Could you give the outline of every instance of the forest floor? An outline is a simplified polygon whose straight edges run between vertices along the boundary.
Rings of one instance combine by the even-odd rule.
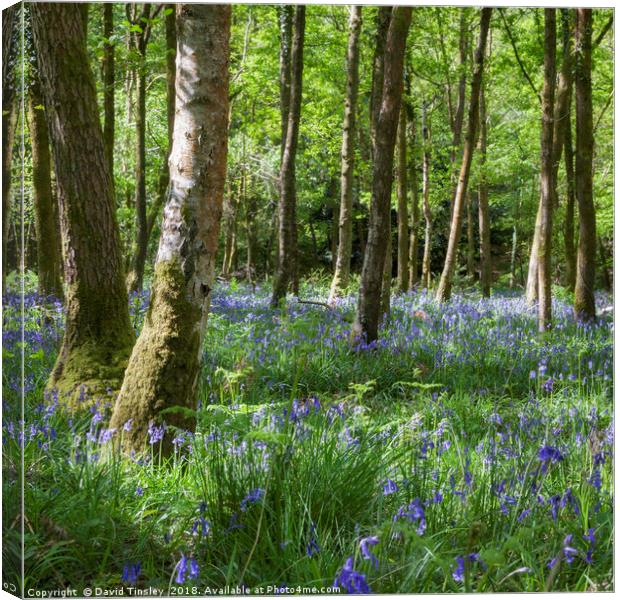
[[[555,299],[553,331],[541,337],[536,330],[536,316],[520,294],[499,291],[489,300],[467,290],[442,306],[422,292],[393,297],[391,318],[376,347],[351,347],[349,336],[355,310],[355,296],[346,297],[334,310],[292,301],[282,311],[269,309],[270,286],[253,289],[234,282],[217,287],[209,320],[195,434],[177,431],[175,456],[166,463],[159,458],[159,431],[153,427],[149,455],[123,459],[105,450],[111,436],[123,434],[106,430],[112,397],[71,417],[42,391],[62,334],[62,308],[31,294],[25,298],[25,507],[26,589],[139,587],[193,595],[241,585],[266,592],[310,592],[337,585],[341,591],[408,592],[611,590],[613,545],[613,416],[612,411],[613,325],[610,314],[591,326],[575,325],[569,303]],[[18,296],[5,296],[3,344],[3,427],[5,528],[8,515],[19,513],[19,419],[21,334]],[[4,570],[19,569],[19,526],[4,535]],[[133,322],[139,330],[149,299],[140,295],[131,300]],[[303,284],[301,298],[324,300],[328,287],[321,283]],[[600,307],[611,303],[610,297],[599,297]]]

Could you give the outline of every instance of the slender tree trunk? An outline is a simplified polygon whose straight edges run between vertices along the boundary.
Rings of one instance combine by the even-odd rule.
[[[411,113],[409,116],[411,136],[411,180],[412,202],[409,247],[409,281],[408,286],[409,290],[413,290],[419,281],[418,257],[419,237],[419,227],[420,215],[418,185],[418,167],[416,161],[416,154],[415,150],[416,138],[415,114],[412,106]]]
[[[66,301],[66,324],[62,346],[48,385],[61,393],[74,394],[82,386],[96,394],[118,389],[135,337],[129,321],[127,295],[123,279],[122,257],[116,221],[111,178],[105,156],[102,130],[99,118],[94,78],[89,65],[86,46],[85,5],[66,3],[33,3],[31,7],[34,43],[36,48],[48,127],[51,135],[58,193],[62,234]]]
[[[295,10],[295,17],[293,43],[291,55],[291,72],[290,103],[285,147],[282,156],[282,162],[280,174],[279,228],[278,251],[278,264],[274,279],[273,292],[271,302],[272,307],[276,307],[285,296],[289,285],[294,280],[296,269],[297,252],[296,243],[296,191],[295,166],[301,106],[303,62],[303,51],[305,27],[305,6],[299,4]]]
[[[362,22],[362,6],[351,6],[350,10],[349,27],[349,36],[347,54],[347,87],[346,91],[341,154],[340,199],[340,211],[338,225],[338,244],[335,269],[330,291],[328,303],[332,303],[347,287],[349,283],[352,246],[352,209],[354,165],[354,144],[356,132],[356,121],[357,101],[359,82],[359,41]]]
[[[14,138],[17,118],[16,97],[15,63],[17,59],[17,46],[16,41],[19,17],[19,5],[17,4],[2,10],[2,74],[3,78],[2,87],[2,290],[5,290],[5,280],[7,273],[7,245],[11,219],[11,170]]]
[[[476,275],[475,270],[475,249],[474,230],[473,195],[471,191],[467,193],[466,204],[467,236],[466,267],[468,276],[474,282]]]
[[[479,98],[483,72],[484,54],[492,8],[481,8],[480,33],[475,55],[475,62],[471,88],[468,124],[458,185],[455,197],[454,208],[447,251],[443,270],[437,291],[436,297],[438,301],[447,301],[451,295],[452,280],[456,264],[456,259],[461,230],[461,224],[463,208],[467,191],[471,162],[476,141],[479,114]]]
[[[613,253],[607,250],[601,236],[598,236],[599,256],[603,277],[604,287],[606,291],[611,292],[613,291]],[[611,263],[612,268],[607,267]]]
[[[552,156],[553,182],[552,198],[553,208],[557,207],[558,200],[557,187],[557,174],[565,142],[566,129],[570,127],[571,100],[573,81],[573,70],[574,62],[572,46],[570,42],[569,28],[570,11],[562,8],[564,37],[563,44],[563,56],[555,98],[554,115]],[[529,306],[534,304],[538,298],[538,259],[539,253],[542,209],[539,201],[533,241],[531,250],[526,291],[526,300]]]
[[[51,159],[49,145],[49,138],[39,81],[36,72],[36,66],[32,64],[31,73],[31,82],[28,92],[28,122],[30,137],[32,161],[32,180],[34,200],[34,211],[37,242],[37,260],[38,290],[40,295],[45,296],[63,297],[61,278],[61,259],[58,252],[59,246],[59,240],[58,223],[54,214],[51,180]]]
[[[165,17],[166,41],[166,72],[168,145],[165,158],[162,163],[161,172],[159,177],[157,197],[147,217],[147,240],[150,240],[153,228],[160,211],[166,200],[169,181],[169,158],[172,146],[172,141],[175,111],[176,45],[176,21],[175,4],[169,4],[165,7],[170,10]]]
[[[391,311],[392,272],[393,270],[393,249],[392,234],[391,211],[390,209],[390,217],[388,223],[387,247],[383,269],[383,277],[380,302],[381,304],[379,324],[385,324],[390,321]]]
[[[596,262],[596,220],[592,190],[592,169],[593,146],[592,111],[591,53],[592,43],[592,9],[577,9],[577,21],[575,34],[576,66],[575,88],[576,92],[576,162],[575,166],[576,184],[576,196],[579,209],[579,232],[574,312],[577,319],[587,321],[595,318],[595,304],[594,293]]]
[[[353,333],[354,338],[362,338],[369,344],[377,339],[381,305],[381,294],[383,274],[387,249],[387,238],[390,228],[390,200],[392,187],[394,152],[403,85],[403,69],[405,48],[412,12],[411,7],[397,6],[392,9],[386,44],[383,82],[379,114],[376,124],[375,150],[373,164],[373,187],[370,208],[370,218],[368,238],[362,271],[357,317]]]
[[[480,136],[479,140],[480,162],[480,179],[478,193],[478,208],[480,248],[480,278],[481,292],[484,297],[489,297],[491,292],[492,274],[490,235],[490,225],[488,199],[488,188],[486,174],[487,124],[487,114],[484,81],[480,90]],[[516,258],[516,227],[513,232],[513,241],[515,245],[511,259],[511,282],[514,283],[514,258]]]
[[[452,218],[458,181],[458,172],[456,162],[457,155],[460,151],[465,110],[466,94],[466,76],[468,56],[468,48],[467,9],[463,6],[460,10],[459,39],[460,71],[459,80],[457,105],[452,126],[452,131],[453,135],[450,156],[452,191],[450,201],[450,217]]]
[[[104,39],[103,70],[104,108],[104,147],[109,171],[114,182],[113,172],[113,168],[115,124],[115,44],[110,41],[114,30],[113,15],[114,3],[105,3],[103,7],[103,33]]]
[[[555,9],[545,9],[544,75],[542,98],[541,159],[540,235],[538,253],[538,291],[539,295],[538,320],[538,329],[542,332],[550,328],[551,324],[551,259],[552,225],[555,183],[554,182],[553,154],[554,118],[554,104],[556,71],[555,66],[556,44],[556,14]]]
[[[566,288],[574,292],[576,279],[576,264],[577,260],[575,246],[575,184],[574,161],[574,155],[572,143],[572,134],[571,125],[569,121],[565,130],[564,148],[565,170],[566,174],[567,192],[566,209],[564,227],[564,240],[566,265],[565,282]]]
[[[279,74],[280,82],[279,86],[280,94],[281,131],[280,156],[282,160],[286,143],[291,94],[291,50],[293,30],[294,7],[290,5],[278,6],[278,14],[280,29],[280,69]]]
[[[144,449],[150,423],[164,421],[177,427],[192,428],[194,419],[182,412],[183,408],[195,409],[195,393],[200,369],[204,334],[210,303],[214,274],[226,171],[229,92],[229,46],[231,5],[177,4],[176,9],[178,42],[177,59],[177,110],[175,119],[173,148],[170,157],[170,186],[156,261],[149,308],[142,331],[133,351],[109,426],[119,431],[131,420],[129,431],[123,431],[123,444],[126,451]],[[164,439],[164,452],[170,452],[172,436],[169,432]],[[180,407],[180,411],[162,415],[162,410]]]
[[[384,74],[385,49],[392,11],[392,7],[388,6],[382,6],[378,8],[376,20],[375,50],[373,59],[372,82],[370,102],[370,126],[371,142],[370,146],[371,154],[371,160],[374,160],[378,117],[381,108]]]
[[[422,285],[425,289],[429,289],[431,284],[431,254],[432,232],[432,216],[429,197],[430,191],[430,139],[427,121],[426,105],[423,100],[422,107],[422,123],[423,145],[423,211],[425,222],[425,233],[422,269]]]
[[[247,246],[246,273],[246,277],[250,283],[254,283],[255,279],[256,265],[256,226],[257,204],[256,196],[252,184],[252,177],[250,173],[250,187],[246,203],[246,224]]]
[[[403,293],[407,291],[409,278],[409,223],[407,195],[408,184],[407,179],[407,143],[406,134],[407,124],[406,109],[405,105],[401,103],[397,136],[398,152],[397,178],[398,220],[397,285],[399,291]]]

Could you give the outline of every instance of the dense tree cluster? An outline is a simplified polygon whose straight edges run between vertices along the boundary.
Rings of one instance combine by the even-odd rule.
[[[598,286],[610,287],[613,233],[613,65],[612,10],[601,9],[381,7],[155,4],[37,4],[3,10],[3,278],[21,265],[37,273],[40,293],[64,298],[68,326],[50,385],[74,397],[81,385],[120,392],[112,424],[120,429],[133,413],[138,423],[124,441],[133,449],[139,448],[148,426],[167,408],[182,407],[166,420],[187,425],[186,408],[192,408],[214,278],[273,279],[272,307],[300,293],[300,281],[317,272],[332,278],[328,307],[349,291],[359,292],[357,318],[352,327],[352,343],[373,343],[389,313],[390,293],[432,288],[438,302],[449,301],[452,288],[478,285],[486,297],[497,287],[524,288],[529,303],[537,306],[541,333],[553,326],[551,298],[555,284],[574,294],[575,318],[595,319],[594,290]],[[128,294],[151,290],[149,314],[136,343],[128,315]],[[29,129],[23,156],[16,150],[15,129],[22,118]],[[23,200],[9,175],[23,169],[26,194]],[[27,114],[19,113],[19,95],[26,96]],[[19,65],[19,43],[27,60]],[[26,87],[17,86],[23,71]],[[26,210],[14,210],[21,199]]]

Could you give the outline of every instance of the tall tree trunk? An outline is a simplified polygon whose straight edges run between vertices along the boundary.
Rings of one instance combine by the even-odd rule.
[[[371,142],[370,146],[371,154],[371,160],[374,160],[377,128],[377,123],[381,107],[384,76],[384,72],[385,50],[392,11],[392,7],[388,6],[382,6],[378,8],[376,19],[375,49],[374,53],[372,71],[372,83],[370,101],[370,126]]]
[[[467,276],[473,281],[475,281],[475,249],[474,230],[473,199],[473,195],[471,191],[469,191],[466,198],[466,221],[467,237],[466,262]]]
[[[59,240],[58,223],[54,214],[51,180],[51,159],[49,145],[49,138],[40,86],[35,64],[31,66],[31,82],[28,92],[28,123],[30,136],[32,160],[32,183],[33,187],[35,224],[37,240],[37,260],[38,290],[40,295],[62,298],[63,294],[61,279],[62,274],[61,265],[61,259],[58,251],[59,247]]]
[[[411,141],[411,181],[412,203],[410,231],[409,246],[409,281],[408,286],[409,290],[413,290],[419,281],[418,257],[419,237],[419,227],[420,215],[418,185],[418,166],[416,162],[416,154],[415,150],[416,138],[415,114],[412,106],[408,119],[410,121]]]
[[[422,123],[423,145],[423,211],[425,222],[424,247],[422,269],[422,287],[429,290],[431,283],[431,254],[432,232],[432,216],[429,197],[430,193],[430,139],[427,121],[426,103],[422,101]]]
[[[480,136],[479,140],[480,162],[480,179],[478,193],[478,206],[479,226],[480,278],[481,292],[484,297],[490,297],[492,276],[489,209],[488,202],[488,188],[486,174],[487,120],[487,114],[484,81],[480,90]],[[516,256],[516,227],[513,232],[513,241],[515,245],[513,260]],[[514,284],[514,271],[511,270],[512,278],[511,280]],[[511,269],[515,266],[511,260]]]
[[[409,278],[409,233],[407,191],[408,187],[407,176],[407,146],[406,131],[407,127],[406,106],[401,103],[397,135],[398,147],[397,184],[398,218],[397,281],[398,290],[403,293],[407,291]]]
[[[286,295],[288,286],[294,279],[296,270],[297,252],[296,244],[297,240],[296,231],[296,189],[295,166],[301,106],[303,65],[303,51],[305,27],[305,6],[299,4],[295,10],[294,35],[291,56],[291,70],[290,103],[288,114],[288,123],[286,133],[286,141],[283,153],[280,174],[280,198],[278,212],[279,218],[278,263],[275,275],[271,304],[275,308]]]
[[[479,115],[479,98],[483,73],[484,55],[492,8],[482,8],[480,19],[480,33],[475,55],[474,73],[472,78],[467,130],[465,140],[461,167],[455,199],[447,251],[443,270],[438,287],[436,297],[438,301],[447,301],[451,295],[452,280],[456,264],[456,258],[461,232],[461,225],[463,206],[466,196],[472,158],[476,140]]]
[[[160,415],[163,410],[177,407],[196,408],[195,392],[201,364],[202,348],[213,283],[226,170],[229,91],[229,46],[231,5],[177,4],[176,9],[178,42],[177,59],[177,110],[175,119],[173,148],[170,157],[170,186],[155,266],[150,305],[142,331],[133,351],[109,426],[119,431],[131,420],[130,431],[123,431],[123,444],[126,451],[144,449],[150,423],[163,420],[178,427],[191,428],[194,420],[181,411]],[[164,437],[164,452],[170,452],[172,435]]]
[[[136,77],[136,145],[135,150],[136,178],[135,197],[134,201],[136,213],[136,237],[130,270],[127,277],[127,287],[129,292],[137,292],[142,290],[148,243],[147,230],[146,181],[146,54],[150,24],[140,23],[141,31],[133,34],[134,38],[134,48],[137,52],[138,62]],[[143,5],[142,18],[151,18],[151,6],[148,2]]]
[[[351,6],[350,10],[348,47],[347,52],[347,86],[346,91],[341,154],[340,199],[340,211],[338,225],[338,244],[335,269],[330,291],[328,303],[332,303],[347,287],[349,283],[352,246],[352,209],[354,165],[354,144],[356,133],[356,122],[357,100],[359,84],[359,41],[362,22],[362,6]]]
[[[387,249],[387,238],[390,228],[390,203],[393,173],[394,150],[403,85],[403,66],[407,35],[411,20],[412,8],[397,6],[392,9],[386,44],[383,82],[379,114],[376,124],[375,150],[373,164],[373,187],[370,208],[370,217],[368,238],[362,271],[357,316],[353,334],[355,338],[361,338],[370,343],[377,339],[381,305],[381,294],[383,274]]]
[[[17,119],[15,65],[17,58],[17,37],[19,14],[19,5],[16,4],[2,11],[2,131],[2,290],[5,290],[5,280],[7,273],[7,244],[9,235],[11,210],[11,169],[14,138]]]
[[[167,119],[168,143],[165,157],[162,163],[161,172],[159,177],[157,197],[147,217],[147,240],[150,240],[153,228],[160,211],[166,200],[169,181],[169,158],[172,146],[172,142],[175,112],[176,49],[176,16],[174,4],[166,4],[167,11],[165,17],[166,41],[166,85]]]
[[[606,248],[602,237],[598,235],[599,256],[603,277],[604,287],[607,292],[613,292],[613,252],[608,251]],[[611,264],[611,268],[607,265]]]
[[[592,190],[593,169],[592,165],[593,149],[591,63],[592,33],[592,9],[577,9],[577,20],[575,33],[576,67],[575,89],[576,93],[576,162],[575,166],[576,184],[576,196],[579,209],[579,232],[574,312],[577,319],[586,321],[596,318],[594,293],[596,260],[596,220]]]
[[[452,143],[450,155],[451,177],[452,189],[450,201],[450,218],[452,218],[458,181],[458,172],[456,162],[456,158],[460,150],[465,110],[466,94],[466,74],[469,49],[468,46],[467,7],[460,7],[459,42],[460,69],[457,105],[452,124]]]
[[[114,3],[105,3],[103,7],[103,25],[104,47],[103,62],[102,60],[104,99],[104,147],[109,171],[114,182],[113,172],[113,168],[115,124],[115,45],[111,40],[114,30],[113,15]]]
[[[566,208],[564,226],[564,240],[566,267],[565,278],[565,285],[570,291],[574,291],[576,279],[576,264],[577,260],[575,246],[575,188],[574,155],[572,141],[572,131],[570,121],[565,129],[564,152],[565,166],[567,190],[566,195]]]
[[[553,164],[554,112],[555,81],[556,73],[555,63],[556,53],[556,14],[555,9],[545,9],[544,68],[544,79],[542,97],[541,158],[540,235],[538,253],[538,292],[539,296],[538,317],[538,329],[542,332],[548,329],[551,325],[551,259],[552,225],[555,183]]]
[[[554,208],[557,207],[558,200],[557,187],[557,177],[559,165],[565,143],[566,129],[570,127],[571,97],[572,93],[574,60],[572,47],[570,40],[569,29],[570,11],[562,8],[563,26],[563,56],[555,98],[553,132],[552,160],[553,178],[552,203]],[[539,202],[528,271],[528,280],[526,290],[526,301],[530,306],[534,304],[538,297],[538,258],[540,251],[541,206]]]
[[[291,4],[277,7],[280,31],[279,83],[280,99],[281,127],[280,158],[282,159],[286,143],[291,96],[291,50],[293,30],[294,8]]]
[[[66,322],[63,342],[48,385],[61,393],[74,394],[81,385],[95,393],[104,393],[107,387],[117,391],[135,338],[129,320],[127,295],[123,279],[122,257],[116,220],[111,177],[105,157],[102,129],[99,118],[94,78],[89,65],[86,44],[85,5],[66,3],[33,3],[31,7],[34,41],[37,52],[41,85],[45,101],[47,122],[51,136],[57,184],[63,251],[66,303]]]
[[[246,201],[246,210],[245,214],[246,220],[247,250],[246,267],[246,274],[247,280],[251,283],[255,283],[256,261],[256,227],[257,201],[252,182],[252,176],[250,173],[249,178],[249,190]]]
[[[393,249],[392,234],[391,211],[390,209],[390,216],[388,222],[387,246],[386,251],[385,260],[383,268],[383,278],[381,291],[379,324],[385,324],[390,321],[391,311],[392,274],[393,266]]]

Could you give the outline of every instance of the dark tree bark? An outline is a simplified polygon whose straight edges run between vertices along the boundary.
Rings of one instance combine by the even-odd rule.
[[[280,173],[280,198],[278,211],[279,217],[278,265],[275,275],[271,304],[274,308],[286,294],[288,286],[295,278],[297,257],[296,212],[296,191],[295,166],[301,107],[303,64],[303,51],[305,27],[305,6],[299,4],[295,10],[294,32],[291,59],[291,73],[290,102],[288,114],[288,123]]]
[[[286,143],[291,94],[291,50],[293,30],[294,8],[291,4],[277,7],[280,29],[280,43],[279,72],[280,82],[279,86],[280,94],[281,134],[280,152],[282,160]]]
[[[372,75],[372,82],[370,102],[371,159],[374,160],[377,122],[381,107],[384,76],[384,70],[385,50],[392,11],[392,7],[386,6],[382,6],[378,8],[376,19],[375,49],[373,58]]]
[[[554,194],[555,187],[553,161],[554,113],[555,80],[556,74],[555,62],[556,52],[556,14],[555,9],[545,9],[544,68],[544,79],[542,95],[541,159],[541,174],[540,221],[538,249],[538,293],[539,297],[538,316],[538,325],[539,331],[543,332],[551,326],[551,253]]]
[[[14,138],[17,116],[16,99],[15,65],[17,58],[17,37],[19,13],[19,5],[16,4],[2,11],[2,74],[3,78],[2,87],[2,238],[2,290],[5,290],[5,280],[7,273],[7,243],[9,235],[11,210],[11,170]]]
[[[130,431],[123,431],[123,446],[126,451],[141,450],[146,446],[149,423],[164,421],[177,427],[191,428],[194,420],[181,410],[196,407],[195,393],[203,349],[203,339],[211,298],[226,173],[229,90],[229,46],[231,5],[177,4],[176,9],[178,42],[177,101],[173,147],[170,157],[170,188],[165,209],[151,293],[151,301],[142,331],[133,351],[109,426],[119,431],[131,420]],[[164,453],[171,450],[171,436],[167,434],[164,440]],[[165,409],[173,410],[162,415]]]
[[[411,111],[408,115],[408,119],[410,123],[411,165],[411,183],[412,203],[409,244],[409,281],[408,286],[409,290],[413,290],[418,283],[419,279],[418,257],[419,241],[419,230],[420,214],[418,184],[418,166],[416,162],[416,135],[415,114],[412,106]]]
[[[577,260],[575,246],[575,186],[574,155],[572,141],[572,132],[570,122],[565,129],[564,154],[567,189],[566,202],[566,209],[564,225],[564,240],[566,267],[565,278],[565,284],[568,290],[574,291],[576,279],[576,264]]]
[[[468,123],[458,184],[456,192],[447,251],[443,270],[438,287],[436,297],[438,301],[447,301],[451,295],[452,280],[456,264],[456,258],[461,232],[461,226],[463,207],[466,196],[472,158],[476,140],[479,116],[479,109],[480,89],[483,75],[484,55],[492,8],[482,8],[480,19],[480,32],[474,60],[474,72],[472,77]]]
[[[422,124],[423,146],[423,211],[425,222],[424,247],[422,267],[422,287],[429,290],[431,283],[431,254],[432,232],[432,216],[429,197],[430,191],[430,141],[429,130],[427,122],[427,105],[423,100],[422,105]]]
[[[175,112],[176,51],[176,16],[174,4],[167,4],[165,20],[166,38],[166,90],[168,143],[165,158],[162,163],[161,172],[159,177],[157,197],[150,210],[147,217],[147,240],[150,240],[153,228],[160,211],[166,200],[169,181],[169,158],[172,146],[172,141]]]
[[[51,135],[57,185],[63,251],[66,303],[66,325],[62,346],[48,385],[76,398],[78,387],[84,386],[96,394],[105,392],[106,388],[118,389],[135,337],[129,321],[127,295],[123,279],[122,258],[116,221],[111,177],[105,157],[102,129],[99,118],[94,78],[89,65],[86,46],[85,5],[66,3],[33,3],[31,7],[33,34],[48,126]]]
[[[407,176],[407,146],[406,131],[407,127],[406,106],[401,102],[401,107],[397,134],[398,156],[397,172],[398,232],[397,257],[397,286],[399,291],[403,293],[407,291],[409,279],[409,224],[407,191],[408,187]]]
[[[341,155],[340,196],[340,209],[338,225],[338,244],[335,269],[330,291],[328,303],[332,303],[347,287],[349,283],[352,245],[352,212],[355,138],[356,134],[356,121],[357,101],[359,82],[359,41],[362,22],[362,6],[351,6],[350,10],[348,47],[347,52],[347,86],[346,90]]]
[[[104,145],[109,171],[114,181],[113,173],[114,173],[113,165],[115,128],[115,44],[110,41],[113,34],[113,15],[114,3],[105,3],[103,6],[103,23],[104,51],[102,64],[103,76],[104,102]]]
[[[552,156],[553,182],[552,199],[553,207],[556,208],[558,203],[557,184],[557,176],[565,141],[566,131],[570,126],[571,101],[573,80],[574,57],[569,33],[570,27],[569,22],[570,18],[568,9],[562,9],[564,38],[563,43],[563,55],[557,88],[555,92],[554,122]],[[534,235],[531,249],[526,292],[526,300],[529,305],[533,305],[538,297],[538,259],[540,243],[539,235],[541,223],[541,205],[539,201]]]
[[[28,91],[28,124],[30,136],[32,160],[32,183],[33,187],[35,224],[37,240],[37,270],[39,295],[63,298],[61,258],[59,252],[59,238],[58,223],[54,213],[51,179],[51,161],[48,132],[42,96],[36,70],[36,65],[32,64],[30,76],[31,82]]]
[[[135,116],[136,138],[135,158],[136,166],[136,182],[134,203],[136,211],[136,239],[130,268],[127,278],[127,287],[129,292],[137,292],[142,290],[148,243],[147,217],[146,179],[146,54],[152,26],[150,21],[155,15],[150,3],[145,3],[140,16],[136,18],[134,24],[140,27],[140,31],[130,32],[133,48],[136,52],[138,59],[136,78],[136,111]]]
[[[475,279],[475,249],[474,232],[473,195],[471,191],[467,193],[466,204],[466,222],[467,236],[466,263],[467,275],[473,282]]]
[[[579,233],[574,311],[577,319],[587,321],[595,318],[595,304],[594,293],[596,262],[596,218],[592,190],[592,161],[593,153],[591,57],[592,41],[592,9],[577,9],[577,19],[575,33],[576,66],[575,75],[576,140],[576,162],[575,166],[576,196],[579,209]]]
[[[485,169],[486,169],[487,131],[487,116],[485,92],[483,83],[480,90],[480,136],[479,141],[480,163],[480,179],[478,191],[479,240],[480,264],[480,280],[481,292],[484,297],[489,297],[491,292],[492,275],[490,233],[489,207],[488,204],[488,188]],[[512,234],[516,236],[516,229]]]
[[[370,217],[368,238],[362,271],[357,317],[353,333],[354,337],[364,339],[369,343],[377,339],[381,305],[382,276],[384,268],[390,224],[390,199],[392,187],[394,152],[403,85],[403,66],[406,41],[412,14],[412,8],[399,6],[393,8],[386,42],[383,84],[379,114],[376,122],[374,159],[373,164],[373,187],[370,208]]]

